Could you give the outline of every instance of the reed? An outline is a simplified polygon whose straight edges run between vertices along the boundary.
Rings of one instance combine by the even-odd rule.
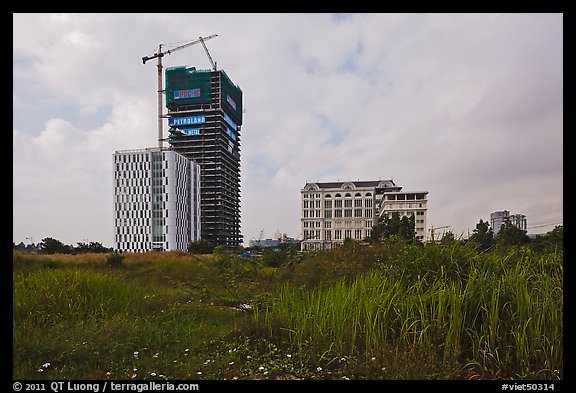
[[[341,280],[328,287],[304,291],[286,286],[282,288],[275,303],[260,313],[265,316],[259,319],[273,335],[283,336],[296,345],[311,341],[320,348],[333,347],[341,354],[374,356],[383,353],[383,348],[393,348],[398,352],[417,351],[446,359],[458,359],[467,367],[484,375],[499,376],[553,378],[562,367],[562,260],[553,254],[539,255],[526,250],[513,250],[508,254],[476,254],[455,270],[440,265],[440,272],[425,271],[423,275],[385,275],[380,271],[375,270],[357,275],[355,281]],[[421,255],[415,255],[405,272],[411,274]],[[451,262],[450,255],[443,255],[434,249],[436,258]],[[456,249],[445,249],[446,254]]]

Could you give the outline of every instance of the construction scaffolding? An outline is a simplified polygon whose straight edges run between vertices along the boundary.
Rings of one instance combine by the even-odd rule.
[[[242,122],[242,90],[233,84],[223,70],[197,70],[193,67],[171,67],[166,70],[166,102],[169,131],[168,141],[174,150],[197,162],[201,166],[200,184],[201,196],[201,237],[215,245],[238,247],[242,244],[242,236],[240,232],[240,134]]]

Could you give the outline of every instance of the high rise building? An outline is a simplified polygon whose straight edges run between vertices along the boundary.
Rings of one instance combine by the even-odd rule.
[[[113,156],[114,249],[121,251],[132,252],[186,250],[189,242],[200,239],[200,169],[198,164],[172,150],[157,148],[116,151]]]
[[[223,245],[236,247],[242,245],[242,236],[240,230],[240,134],[242,122],[242,90],[232,82],[223,70],[198,70],[193,67],[167,67],[165,74],[166,103],[169,129],[168,141],[173,149],[186,157],[195,161],[200,165],[201,223],[201,238],[210,241],[214,246]]]
[[[505,221],[509,220],[511,224],[515,225],[517,227],[522,230],[527,231],[527,223],[526,216],[522,214],[510,214],[510,212],[506,210],[500,211],[492,212],[490,218],[490,224],[495,236],[500,230]]]
[[[405,192],[391,180],[328,182],[307,183],[301,191],[302,202],[301,209],[301,218],[303,238],[301,245],[301,250],[309,250],[330,249],[343,244],[345,238],[360,240],[370,236],[373,226],[381,215],[393,212],[398,212],[402,215],[415,215],[416,231],[418,239],[424,239],[426,228],[427,192]]]

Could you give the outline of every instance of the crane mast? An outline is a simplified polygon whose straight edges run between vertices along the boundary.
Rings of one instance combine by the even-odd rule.
[[[158,131],[158,145],[161,149],[163,146],[163,126],[162,103],[163,86],[162,79],[162,71],[163,67],[162,63],[162,59],[166,54],[170,54],[178,50],[200,43],[202,44],[212,66],[212,70],[216,71],[216,65],[209,53],[204,41],[217,37],[217,33],[206,37],[200,37],[198,39],[168,50],[162,52],[162,44],[159,44],[157,52],[150,56],[146,56],[142,57],[143,65],[149,60],[156,58],[158,59],[157,66],[157,70],[158,74],[157,79],[157,101],[158,123],[157,127]]]

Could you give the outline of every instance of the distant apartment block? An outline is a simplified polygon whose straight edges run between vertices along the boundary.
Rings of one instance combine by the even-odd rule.
[[[114,174],[113,178],[114,232],[114,248],[119,251],[132,252],[186,250],[189,242],[200,239],[200,169],[197,163],[170,149],[148,148],[148,149],[116,151],[113,155]]]
[[[490,220],[490,224],[495,236],[499,232],[502,226],[507,219],[514,225],[520,229],[526,231],[527,229],[527,220],[525,215],[521,214],[510,214],[510,212],[506,210],[498,211],[491,213]]]
[[[301,222],[303,238],[301,245],[301,250],[310,250],[331,249],[343,244],[346,238],[361,240],[371,235],[372,228],[381,215],[397,212],[402,216],[407,215],[415,215],[417,237],[423,241],[426,231],[427,192],[405,192],[391,180],[368,181],[324,182],[307,183],[301,191]]]

